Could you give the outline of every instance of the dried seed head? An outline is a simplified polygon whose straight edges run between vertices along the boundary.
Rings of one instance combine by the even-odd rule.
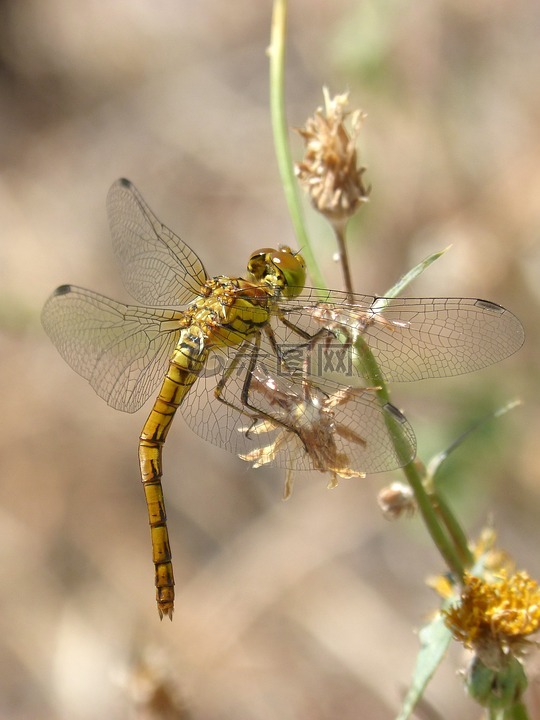
[[[385,517],[390,520],[395,520],[404,516],[411,517],[416,512],[416,504],[411,487],[399,482],[395,482],[379,491],[377,501]]]
[[[364,186],[362,176],[366,168],[357,166],[356,142],[362,123],[367,114],[361,111],[347,112],[348,94],[337,95],[331,99],[327,88],[323,88],[326,109],[318,108],[314,116],[308,119],[305,127],[298,130],[305,143],[305,152],[303,161],[295,165],[296,174],[300,182],[309,194],[313,206],[332,222],[348,220],[368,198],[369,190]],[[350,115],[350,132],[346,129],[344,120]]]

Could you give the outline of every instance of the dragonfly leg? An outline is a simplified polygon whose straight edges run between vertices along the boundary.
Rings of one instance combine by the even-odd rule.
[[[287,319],[284,313],[280,311],[279,316],[280,321],[288,328],[305,340],[310,344],[317,342],[322,339],[329,339],[330,337],[336,338],[336,334],[328,327],[323,327],[315,333],[311,334],[301,328],[294,323]]]
[[[327,326],[323,327],[314,334],[309,333],[287,319],[284,313],[280,311],[279,316],[280,321],[288,328],[305,341],[298,344],[290,344],[280,347],[276,340],[273,329],[268,325],[264,328],[270,343],[281,363],[292,374],[298,371],[298,352],[305,349],[311,352],[318,342],[323,342],[326,351],[328,351],[332,342],[338,339],[337,333]],[[344,331],[345,338],[345,342],[339,342],[344,347],[350,347],[352,344],[352,338],[349,333]]]
[[[246,400],[246,379],[250,376],[256,362],[258,351],[258,341],[251,351],[251,354],[241,393],[241,406],[224,398],[222,394],[226,387],[229,380],[239,364],[248,353],[248,345],[244,344],[240,349],[224,372],[215,388],[214,393],[216,399],[240,413],[250,418],[255,423],[259,418],[261,413],[258,409],[251,406]]]
[[[252,423],[246,432],[246,436],[249,436],[249,432],[254,425],[260,420],[268,420],[276,426],[282,427],[298,436],[304,446],[306,445],[299,433],[291,426],[272,414],[253,404],[250,398],[250,392],[259,353],[260,337],[258,334],[250,352],[248,366],[245,375],[240,396],[241,404],[239,405],[224,398],[222,394],[230,378],[241,360],[247,355],[249,346],[246,344],[241,348],[223,374],[214,391],[216,399],[240,413],[250,418]]]

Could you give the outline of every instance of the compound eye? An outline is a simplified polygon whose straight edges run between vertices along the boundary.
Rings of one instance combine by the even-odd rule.
[[[293,253],[291,249],[284,247],[274,253],[271,259],[275,267],[278,268],[283,280],[283,292],[286,297],[295,297],[301,293],[304,287],[306,278],[306,266],[303,257],[297,253]]]
[[[278,250],[271,248],[264,248],[256,251],[252,254],[248,263],[248,271],[255,280],[262,282],[281,289],[285,297],[295,297],[300,294],[304,286],[306,273],[305,263],[301,255],[294,253],[288,246],[283,246]]]
[[[256,279],[261,280],[268,273],[268,266],[271,261],[272,255],[278,251],[272,248],[262,248],[251,254],[247,267],[249,273],[251,273]]]

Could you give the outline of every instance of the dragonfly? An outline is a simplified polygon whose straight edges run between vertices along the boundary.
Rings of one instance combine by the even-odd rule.
[[[162,450],[175,414],[180,405],[187,424],[205,439],[258,466],[272,464],[287,469],[287,493],[290,489],[292,472],[314,469],[329,475],[332,487],[339,477],[357,477],[398,468],[413,460],[416,450],[414,431],[401,412],[390,403],[381,401],[377,387],[365,386],[370,373],[355,349],[359,337],[371,351],[384,381],[400,381],[452,376],[486,367],[516,352],[524,341],[524,331],[517,317],[494,302],[468,298],[381,298],[305,287],[306,269],[302,255],[286,246],[259,249],[249,256],[245,277],[209,276],[197,254],[155,216],[130,180],[120,179],[112,185],[106,202],[113,245],[126,290],[141,304],[125,304],[75,285],[60,285],[46,302],[42,314],[43,327],[63,358],[112,408],[131,413],[138,410],[158,391],[139,438],[138,455],[149,518],[158,613],[172,619],[174,604],[174,577],[162,482]]]

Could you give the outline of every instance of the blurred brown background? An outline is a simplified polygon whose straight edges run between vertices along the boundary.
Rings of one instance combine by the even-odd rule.
[[[38,313],[55,286],[70,281],[127,301],[112,258],[104,206],[108,186],[121,175],[134,181],[158,216],[197,250],[211,274],[241,274],[252,249],[294,241],[274,159],[269,115],[266,48],[269,38],[270,2],[167,1],[93,2],[2,0],[0,7],[0,329],[0,718],[90,720],[101,718],[224,720],[392,719],[414,667],[418,629],[436,602],[423,579],[443,568],[418,519],[389,524],[377,511],[376,492],[399,474],[347,481],[328,493],[323,475],[299,476],[292,499],[283,504],[281,472],[249,469],[247,464],[197,438],[178,416],[164,452],[165,484],[178,593],[175,621],[159,623],[155,606],[147,518],[137,467],[137,439],[146,411],[131,416],[112,411],[64,363],[41,329]],[[469,295],[488,298],[512,308],[526,326],[527,344],[516,357],[476,375],[393,387],[393,397],[416,428],[420,457],[428,459],[484,414],[519,396],[526,405],[483,427],[450,459],[442,475],[449,496],[472,536],[493,516],[502,545],[537,579],[540,499],[538,348],[540,245],[540,5],[534,0],[385,0],[291,0],[287,79],[290,126],[300,126],[321,102],[323,83],[334,93],[350,89],[352,104],[369,112],[360,143],[373,196],[350,234],[352,265],[357,291],[381,293],[420,258],[451,243],[453,249],[409,289],[412,295]],[[478,718],[455,673],[464,660],[454,647],[426,697],[444,718]],[[308,212],[321,263],[334,286],[341,287],[329,228]]]

